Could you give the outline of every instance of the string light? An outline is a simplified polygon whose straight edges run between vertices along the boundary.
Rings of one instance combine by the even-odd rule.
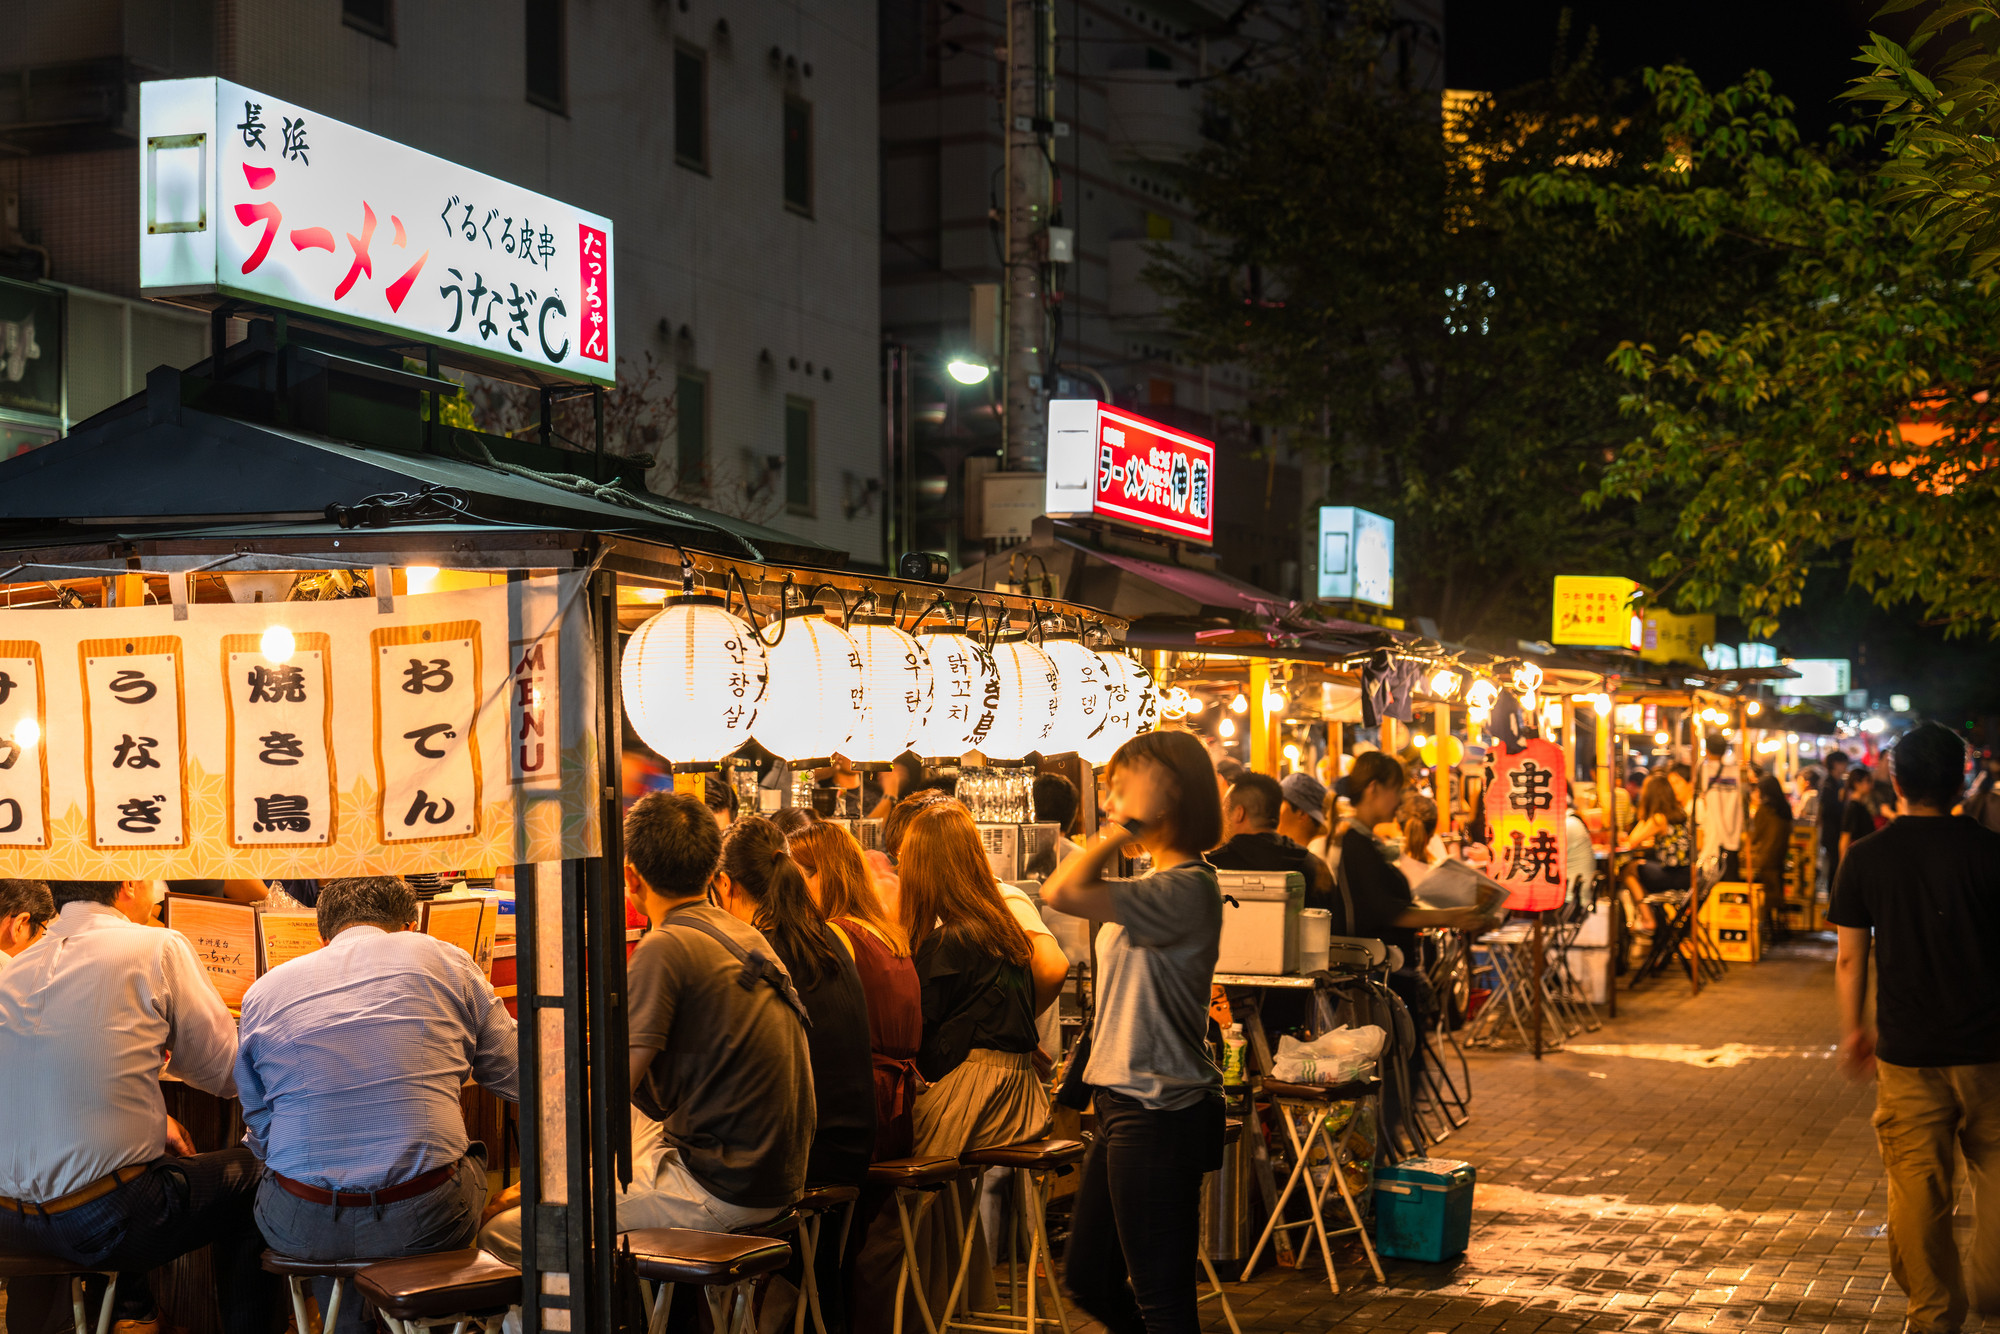
[[[1463,682],[1462,674],[1449,668],[1440,668],[1432,677],[1430,682],[1432,694],[1441,699],[1449,700],[1456,694]]]
[[[1755,717],[1762,715],[1762,706],[1761,702],[1754,700],[1746,702],[1745,709],[1746,716]]]
[[[1467,703],[1471,708],[1488,713],[1500,694],[1498,685],[1488,677],[1481,676],[1474,680],[1467,693]]]
[[[1250,705],[1246,694],[1239,693],[1232,698],[1229,705],[1230,711],[1238,715],[1246,714]]]
[[[1665,746],[1669,744],[1670,738],[1668,733],[1664,731],[1660,731],[1655,734],[1655,743],[1661,746]]]
[[[272,625],[264,631],[260,641],[260,651],[267,660],[275,665],[284,665],[294,656],[296,643],[293,633],[284,625]]]
[[[1289,696],[1281,690],[1272,689],[1267,691],[1264,696],[1264,706],[1267,714],[1281,714],[1285,711],[1289,702]]]
[[[1233,719],[1225,717],[1221,719],[1218,725],[1218,734],[1226,740],[1234,738],[1237,730]]]

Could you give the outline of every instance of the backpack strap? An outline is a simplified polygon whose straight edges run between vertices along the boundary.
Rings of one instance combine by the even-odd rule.
[[[667,914],[660,922],[661,927],[680,926],[695,929],[719,944],[739,962],[741,969],[736,982],[746,990],[753,990],[760,982],[768,984],[809,1030],[813,1025],[788,973],[781,961],[761,950],[750,950],[713,923],[699,918],[681,916],[678,912]]]

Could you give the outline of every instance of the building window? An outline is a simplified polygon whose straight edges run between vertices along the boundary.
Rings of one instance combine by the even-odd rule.
[[[814,513],[815,478],[814,471],[815,437],[815,405],[811,400],[787,397],[785,411],[785,495],[787,512],[808,516]]]
[[[813,184],[812,105],[804,99],[788,95],[784,104],[783,184],[785,204],[788,209],[810,217],[813,209]]]
[[[707,405],[708,375],[700,370],[684,369],[678,373],[676,389],[676,480],[678,489],[696,492],[705,491],[708,486],[708,420]]]
[[[676,161],[681,165],[703,172],[709,170],[708,149],[706,53],[698,49],[678,44],[674,56],[674,142]]]
[[[567,113],[567,65],[565,0],[525,0],[526,97],[529,103],[560,114]]]
[[[342,17],[344,24],[376,38],[393,43],[394,39],[393,22],[394,15],[393,0],[342,0]]]

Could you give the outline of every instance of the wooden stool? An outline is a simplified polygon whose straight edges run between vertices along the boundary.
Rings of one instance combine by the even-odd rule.
[[[436,1325],[452,1324],[458,1334],[473,1324],[495,1334],[508,1308],[522,1304],[523,1285],[520,1270],[475,1248],[382,1261],[361,1269],[354,1277],[358,1289],[398,1334],[409,1334]]]
[[[333,1291],[326,1308],[321,1314],[320,1327],[324,1334],[334,1334],[342,1302],[343,1281],[353,1280],[365,1269],[388,1260],[364,1259],[345,1261],[303,1261],[266,1250],[261,1257],[261,1266],[265,1272],[285,1278],[297,1332],[308,1334],[311,1329],[308,1319],[307,1302],[311,1295],[306,1286],[311,1279],[332,1279]]]
[[[917,1157],[871,1163],[868,1173],[869,1184],[892,1187],[903,1241],[903,1255],[897,1281],[893,1334],[902,1334],[904,1289],[912,1289],[927,1334],[939,1334],[939,1326],[929,1309],[916,1252],[916,1227],[939,1195],[962,1180],[974,1178],[979,1170],[951,1157]],[[959,1209],[955,1190],[952,1194],[954,1214]],[[913,1210],[908,1196],[918,1196]],[[963,1219],[954,1220],[963,1229]]]
[[[817,1282],[816,1267],[824,1216],[841,1209],[843,1220],[835,1256],[844,1256],[855,1205],[860,1193],[856,1186],[808,1186],[794,1210],[802,1266],[801,1299],[794,1320],[794,1334],[802,1334],[809,1311],[816,1334],[828,1334]],[[752,1235],[762,1235],[760,1229],[745,1229]]]
[[[1263,1079],[1257,1089],[1259,1095],[1270,1100],[1280,1111],[1295,1153],[1295,1166],[1271,1213],[1271,1217],[1245,1264],[1241,1280],[1247,1282],[1265,1245],[1277,1230],[1312,1227],[1319,1239],[1331,1290],[1336,1294],[1340,1291],[1330,1251],[1330,1237],[1358,1233],[1378,1283],[1386,1280],[1357,1204],[1342,1171],[1351,1158],[1328,1125],[1337,1104],[1362,1100],[1374,1095],[1378,1086],[1374,1080],[1332,1086],[1306,1085]],[[1331,1177],[1353,1225],[1329,1230],[1324,1215],[1329,1193],[1315,1181],[1308,1167],[1315,1138],[1326,1147]],[[1285,1204],[1303,1180],[1312,1206],[1308,1220],[1283,1222]],[[1301,1119],[1308,1124],[1303,1134],[1300,1129]]]
[[[694,1284],[703,1288],[716,1334],[750,1334],[754,1329],[754,1281],[786,1265],[792,1250],[786,1242],[770,1238],[672,1228],[638,1229],[622,1234],[621,1244],[633,1262],[649,1308],[649,1334],[663,1334],[667,1324],[675,1284]]]
[[[85,1279],[92,1274],[103,1274],[108,1280],[95,1323],[95,1334],[110,1334],[118,1277],[116,1271],[98,1270],[53,1257],[0,1255],[0,1279],[33,1278],[68,1278],[70,1286],[75,1334],[93,1334],[86,1307]]]
[[[1027,1244],[1025,1304],[1010,1242],[1008,1311],[957,1314],[968,1275],[979,1211],[977,1190],[963,1236],[959,1270],[946,1308],[944,1330],[1005,1331],[1009,1334],[1035,1334],[1039,1324],[1057,1324],[1068,1334],[1068,1319],[1046,1233],[1047,1179],[1054,1173],[1069,1171],[1084,1158],[1088,1147],[1082,1140],[1050,1139],[966,1151],[959,1161],[978,1170],[978,1180],[983,1183],[986,1168],[1010,1169],[1016,1186],[1017,1236]],[[1056,1317],[1037,1316],[1037,1270],[1046,1262],[1046,1280]]]

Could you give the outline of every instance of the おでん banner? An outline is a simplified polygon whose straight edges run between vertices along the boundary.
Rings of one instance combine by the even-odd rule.
[[[377,599],[189,606],[178,621],[173,607],[0,611],[0,876],[59,879],[266,877],[314,878],[485,867],[596,854],[594,694],[582,576],[569,575],[395,599],[386,613]],[[274,624],[291,632],[290,653],[264,639]]]

